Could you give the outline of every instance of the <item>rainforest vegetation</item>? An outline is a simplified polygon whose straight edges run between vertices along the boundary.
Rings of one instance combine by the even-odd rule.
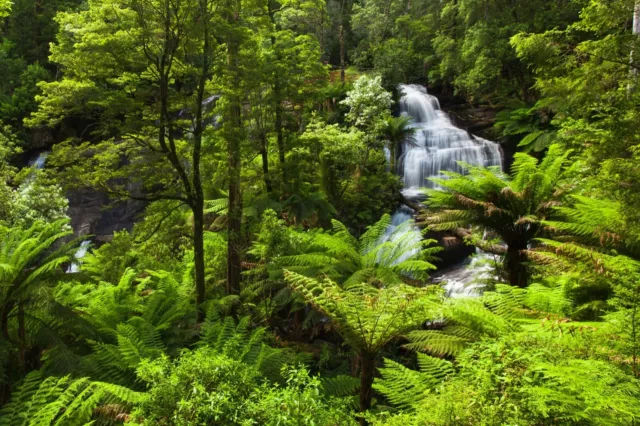
[[[0,425],[391,425],[631,425],[640,423],[640,0],[0,0]]]

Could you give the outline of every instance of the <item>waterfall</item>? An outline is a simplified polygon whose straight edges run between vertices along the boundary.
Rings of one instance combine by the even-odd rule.
[[[75,273],[79,272],[81,263],[89,248],[91,242],[88,240],[83,240],[80,245],[74,254],[74,260],[71,265],[67,268],[66,273]],[[44,168],[49,151],[43,151],[36,156],[30,159],[27,166],[37,169],[35,170],[41,170]]]
[[[404,185],[403,194],[408,198],[420,198],[423,188],[437,188],[436,184],[428,179],[435,177],[446,178],[443,172],[450,171],[460,173],[464,172],[457,162],[487,167],[502,165],[502,154],[498,144],[472,135],[468,132],[455,126],[445,112],[441,110],[438,98],[428,94],[425,87],[417,85],[399,85],[400,90],[403,94],[399,102],[400,114],[412,118],[411,125],[415,130],[413,137],[403,143],[399,150],[398,172],[402,178]],[[470,262],[467,258],[457,265],[444,271],[436,280],[443,283],[448,295],[452,297],[467,296],[477,294],[480,286],[472,282],[479,277],[486,277],[490,271],[481,258],[485,255],[479,252]],[[387,237],[394,231],[399,224],[410,219],[411,215],[407,208],[401,208],[393,214],[392,224],[387,231]],[[415,227],[407,232],[415,232],[417,238],[421,232]]]
[[[46,161],[47,156],[49,155],[49,151],[45,151],[41,152],[36,156],[29,160],[28,165],[30,167],[32,167],[38,170],[40,170],[44,168]]]
[[[455,127],[447,115],[441,110],[437,98],[426,93],[425,87],[414,85],[400,85],[401,89],[404,93],[400,101],[400,114],[412,117],[415,131],[413,138],[402,145],[399,160],[400,173],[403,178],[405,195],[411,196],[419,192],[421,188],[429,187],[433,188],[436,184],[427,179],[435,177],[445,177],[441,172],[448,171],[460,173],[464,171],[457,162],[463,162],[480,166],[498,166],[502,164],[502,155],[498,144],[472,135],[465,130]]]
[[[88,240],[83,240],[74,255],[75,260],[73,262],[67,269],[66,273],[75,273],[79,272],[82,261],[88,250],[91,242]]]

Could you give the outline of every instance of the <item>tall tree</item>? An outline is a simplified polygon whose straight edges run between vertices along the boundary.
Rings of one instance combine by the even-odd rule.
[[[103,190],[118,198],[130,198],[149,202],[168,200],[191,209],[194,219],[193,240],[195,263],[196,304],[200,306],[205,300],[203,229],[203,178],[201,174],[202,157],[210,146],[205,135],[212,111],[205,97],[212,74],[217,42],[212,30],[215,17],[213,13],[214,3],[208,0],[152,0],[120,2],[109,0],[97,0],[90,3],[88,9],[74,13],[62,13],[57,18],[61,28],[56,45],[52,46],[52,60],[64,70],[62,80],[43,84],[39,110],[31,120],[31,124],[57,125],[66,119],[78,120],[86,126],[79,136],[55,147],[51,162],[61,170],[59,176],[75,186],[85,185]]]

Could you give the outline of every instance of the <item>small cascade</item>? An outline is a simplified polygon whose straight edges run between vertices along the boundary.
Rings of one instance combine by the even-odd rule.
[[[88,240],[83,240],[74,255],[75,260],[73,262],[67,269],[66,273],[76,273],[80,271],[80,267],[82,263],[82,260],[86,254],[89,248],[91,242]]]
[[[83,240],[80,245],[74,254],[74,261],[68,267],[66,271],[68,273],[75,273],[79,272],[82,261],[88,250],[91,242],[90,240]],[[44,151],[35,156],[28,161],[28,166],[36,169],[37,170],[42,170],[46,164],[46,160],[50,152],[48,151]]]
[[[37,169],[35,170],[40,170],[44,168],[46,161],[47,158],[49,154],[49,151],[45,151],[41,152],[36,156],[29,160],[28,165],[28,166]]]
[[[478,250],[477,249],[476,255],[459,264],[441,271],[440,275],[435,276],[431,279],[435,282],[440,282],[444,283],[443,287],[447,296],[455,298],[479,296],[484,285],[477,281],[493,278],[493,269],[488,262],[490,256]]]
[[[463,169],[459,166],[458,161],[480,166],[502,166],[502,154],[498,144],[472,135],[468,132],[455,126],[445,112],[441,110],[438,98],[428,94],[425,87],[417,85],[401,85],[402,97],[399,103],[401,115],[412,117],[412,125],[415,130],[413,137],[403,143],[399,150],[398,171],[404,182],[403,194],[408,198],[419,200],[423,195],[423,188],[437,188],[436,184],[428,179],[436,177],[446,178],[443,172],[449,171],[463,173]],[[443,282],[448,295],[452,297],[471,296],[477,294],[481,285],[472,283],[479,275],[484,276],[490,273],[490,268],[482,261],[485,255],[479,253],[473,258],[444,271],[435,281]],[[394,213],[391,226],[386,235],[390,236],[399,225],[412,217],[413,212],[404,206]],[[415,228],[407,230],[416,234],[416,238],[421,238],[420,230]]]

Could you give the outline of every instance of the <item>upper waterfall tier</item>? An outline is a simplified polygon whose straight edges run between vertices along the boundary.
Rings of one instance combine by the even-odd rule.
[[[399,153],[399,173],[403,177],[405,192],[409,194],[418,192],[419,188],[436,186],[428,179],[434,177],[443,177],[443,171],[464,172],[457,162],[462,162],[482,166],[502,166],[502,154],[498,144],[472,135],[466,131],[454,126],[447,114],[441,110],[437,98],[427,93],[426,88],[418,85],[401,85],[400,89],[404,93],[399,103],[401,114],[412,117],[412,126],[416,129],[413,137],[402,144]]]

